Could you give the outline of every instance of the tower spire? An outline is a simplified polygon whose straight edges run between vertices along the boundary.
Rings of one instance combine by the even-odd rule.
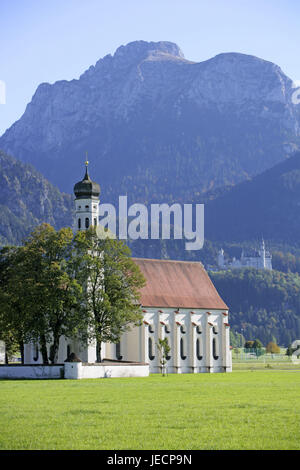
[[[86,154],[85,168],[86,166],[85,175],[83,180],[76,183],[74,187],[76,214],[76,229],[87,229],[91,226],[97,226],[99,217],[99,203],[100,187],[98,183],[92,181],[89,176],[88,172],[88,168],[87,151]]]
[[[88,153],[86,150],[86,154],[85,167],[86,167],[84,180],[89,180],[88,167],[89,162],[88,159]]]

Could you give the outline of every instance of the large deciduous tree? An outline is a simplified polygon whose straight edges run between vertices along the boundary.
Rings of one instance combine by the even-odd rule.
[[[101,342],[107,342],[117,343],[123,333],[132,327],[140,324],[142,317],[140,302],[140,289],[145,284],[145,280],[139,268],[132,260],[130,250],[122,241],[110,238],[98,238],[95,228],[91,228],[86,231],[77,233],[74,244],[77,254],[77,276],[81,284],[85,285],[83,307],[85,311],[85,316],[89,318],[89,341],[96,341],[97,362],[101,362]]]
[[[62,336],[80,336],[84,322],[81,312],[80,306],[82,291],[81,285],[75,277],[73,261],[73,234],[71,228],[64,228],[58,231],[46,223],[36,228],[26,242],[24,247],[28,263],[26,267],[27,278],[32,284],[31,292],[34,303],[32,307],[32,314],[31,337],[39,343],[44,363],[56,363],[58,357],[59,341]],[[48,358],[47,344],[50,344],[50,353]]]
[[[1,302],[0,321],[0,327],[3,336],[15,338],[19,345],[23,360],[23,347],[25,342],[35,342],[39,345],[44,363],[56,363],[58,356],[59,341],[62,336],[80,336],[81,331],[85,331],[84,320],[80,307],[81,303],[82,288],[75,276],[74,267],[73,244],[73,233],[68,227],[57,231],[48,224],[42,224],[33,231],[22,247],[16,247],[6,248],[1,251],[0,262],[0,298]],[[47,347],[50,343],[50,354]]]
[[[24,344],[30,336],[31,326],[31,299],[30,284],[23,268],[26,256],[23,247],[12,247],[3,247],[0,252],[0,338],[5,342],[6,352],[6,362],[10,355],[17,352],[16,344],[21,354],[21,361],[24,362]]]

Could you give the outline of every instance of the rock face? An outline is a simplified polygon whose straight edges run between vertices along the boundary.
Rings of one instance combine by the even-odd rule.
[[[60,193],[60,191],[51,184],[29,164],[24,164],[20,162],[0,151],[0,211],[1,215],[0,234],[0,245],[11,244],[20,244],[23,240],[35,226],[44,222],[49,223],[58,229],[65,226],[72,226],[73,220],[73,198],[69,195]]]
[[[300,145],[300,106],[292,103],[293,84],[277,65],[252,56],[235,53],[221,54],[204,62],[196,63],[186,60],[177,45],[169,42],[150,42],[138,41],[119,47],[113,56],[108,55],[89,68],[78,80],[56,82],[52,85],[44,83],[39,86],[21,118],[0,139],[0,147],[23,161],[32,163],[49,179],[63,190],[70,192],[74,183],[78,179],[87,150],[92,178],[101,184],[103,199],[113,201],[121,194],[127,194],[133,201],[154,202],[185,201],[198,194],[226,184],[234,184],[266,170],[284,159]]]

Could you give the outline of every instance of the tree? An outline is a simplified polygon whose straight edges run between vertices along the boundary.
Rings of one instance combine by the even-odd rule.
[[[253,347],[254,341],[246,341],[244,345],[244,348],[248,349],[252,349],[254,346]]]
[[[92,226],[88,231],[77,232],[74,242],[74,246],[77,254],[76,275],[83,288],[83,307],[85,315],[89,319],[88,334],[89,341],[96,341],[97,362],[102,362],[101,347],[102,342],[118,343],[123,333],[140,324],[142,317],[140,302],[140,289],[145,285],[145,280],[139,268],[131,258],[129,248],[121,241],[109,238],[99,239],[95,230]]]
[[[42,224],[33,231],[22,247],[13,247],[2,249],[0,256],[0,298],[1,302],[0,323],[2,334],[18,342],[23,360],[24,342],[35,342],[39,344],[44,363],[57,362],[59,341],[61,336],[71,336],[79,333],[83,318],[80,311],[81,287],[74,275],[72,251],[72,243],[73,235],[71,229],[66,228],[56,232],[54,228],[47,224]],[[48,356],[47,343],[51,343],[49,358]]]
[[[253,343],[253,346],[252,347],[256,349],[261,349],[263,346],[260,340],[259,339],[255,339]]]
[[[24,362],[24,344],[30,335],[31,325],[31,304],[29,291],[32,286],[28,280],[24,268],[25,256],[24,247],[3,247],[0,252],[0,303],[1,307],[0,312],[0,338],[5,342],[6,350],[6,362],[8,362],[8,358],[19,350],[21,355],[21,361]]]
[[[266,347],[266,352],[269,353],[276,354],[280,353],[280,348],[276,343],[271,341],[271,342],[268,343]]]
[[[157,345],[157,347],[160,353],[160,360],[162,375],[165,376],[166,374],[166,365],[168,356],[171,348],[170,348],[167,337],[163,339],[159,339]]]

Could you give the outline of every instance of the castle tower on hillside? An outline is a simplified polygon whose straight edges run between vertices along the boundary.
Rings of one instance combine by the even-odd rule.
[[[82,181],[76,183],[74,187],[75,201],[75,213],[76,215],[75,230],[85,230],[92,226],[97,226],[99,218],[99,207],[100,185],[92,181],[89,176],[88,171],[88,161],[85,162],[86,168],[85,175]]]

